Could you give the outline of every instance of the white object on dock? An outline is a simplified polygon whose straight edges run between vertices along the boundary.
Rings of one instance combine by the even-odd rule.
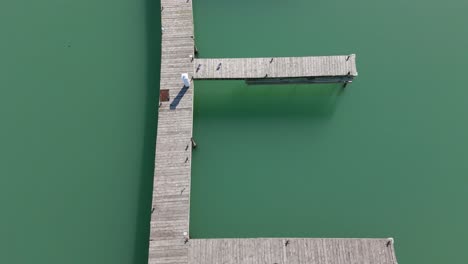
[[[181,76],[181,78],[184,84],[184,86],[189,88],[190,86],[190,80],[188,74],[189,73],[183,73]]]

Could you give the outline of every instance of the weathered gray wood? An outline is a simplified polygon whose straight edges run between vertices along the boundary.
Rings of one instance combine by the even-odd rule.
[[[188,263],[188,246],[185,242],[184,232],[189,233],[191,150],[191,145],[193,114],[193,83],[189,89],[184,89],[180,74],[188,72],[190,76],[193,69],[193,63],[189,57],[194,55],[193,25],[192,2],[184,0],[162,0],[162,48],[161,73],[160,89],[169,89],[170,97],[169,102],[162,102],[159,111],[153,195],[153,210],[151,219],[150,230],[149,264],[163,264]]]
[[[189,254],[189,264],[221,264],[288,264],[397,264],[394,251],[393,243],[391,239],[320,239],[298,238],[258,238],[256,239],[198,239],[190,241]]]
[[[353,77],[357,76],[355,60],[355,54],[341,56],[326,56],[304,57],[286,57],[264,58],[248,58],[226,59],[195,59],[193,74],[195,79],[247,79],[270,78],[292,78],[315,77],[333,77],[348,76]]]

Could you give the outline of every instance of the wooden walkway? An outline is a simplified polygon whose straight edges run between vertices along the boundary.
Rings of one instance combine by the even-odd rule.
[[[286,57],[264,58],[247,58],[225,59],[195,59],[194,65],[193,75],[195,79],[200,79],[204,80],[211,79],[250,79],[273,78],[297,78],[320,77],[339,77],[348,76],[351,78],[357,76],[355,60],[355,54],[343,56],[326,56],[304,57]]]
[[[240,59],[194,59],[193,16],[191,0],[161,0],[162,28],[162,47],[160,88],[169,90],[170,101],[162,103],[159,109],[151,222],[149,250],[149,264],[209,264],[226,263],[305,264],[378,263],[385,264],[396,263],[393,251],[393,244],[387,245],[387,240],[353,239],[290,239],[288,246],[283,246],[287,239],[188,239],[189,229],[191,167],[192,149],[191,145],[193,118],[193,82],[189,88],[182,86],[181,73],[187,73],[192,77],[203,79],[265,78],[266,73],[273,78],[347,75],[357,76],[353,55],[346,56],[290,58]]]
[[[189,264],[284,264],[397,264],[396,260],[392,240],[388,239],[328,239],[290,238],[276,238],[270,239],[261,238],[257,239],[199,239],[191,241],[189,249]]]
[[[157,136],[154,180],[149,252],[149,264],[161,264],[188,263],[188,246],[185,242],[184,232],[189,233],[190,189],[191,163],[191,145],[193,117],[193,83],[189,89],[183,87],[181,76],[182,72],[191,74],[193,70],[193,63],[190,57],[194,52],[192,2],[185,0],[161,0],[162,28],[162,44],[160,89],[169,89],[170,102],[163,102],[159,110]]]

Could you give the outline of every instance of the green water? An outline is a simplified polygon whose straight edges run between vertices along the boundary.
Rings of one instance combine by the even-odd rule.
[[[155,140],[157,93],[159,83],[160,23],[159,1],[145,0],[94,1],[88,0],[39,1],[7,0],[0,2],[0,235],[0,263],[14,264],[19,263],[147,263],[147,255]]]
[[[301,0],[287,1],[255,0],[198,0],[195,5],[196,40],[201,57],[237,57],[357,54],[358,78],[344,91],[333,85],[247,86],[241,82],[221,81],[200,81],[196,83],[194,136],[198,145],[193,157],[191,212],[191,236],[196,238],[229,237],[269,237],[286,236],[309,237],[395,237],[398,263],[466,263],[468,254],[465,249],[468,232],[468,138],[468,91],[464,76],[468,59],[467,2],[462,0],[436,1],[380,1],[360,0],[351,2],[342,0],[321,1]]]
[[[465,263],[468,255],[464,249],[468,218],[467,197],[467,89],[463,78],[467,59],[468,33],[466,13],[468,3],[461,0],[437,1],[335,1],[197,0],[195,6],[197,43],[201,57],[232,57],[326,55],[357,53],[359,76],[345,92],[333,85],[301,86],[247,87],[241,82],[200,82],[196,83],[195,137],[199,146],[194,154],[191,229],[192,237],[308,236],[319,237],[395,237],[399,263]],[[159,79],[160,24],[159,3],[153,0],[11,1],[0,2],[0,207],[0,263],[146,263],[154,154],[157,92]]]

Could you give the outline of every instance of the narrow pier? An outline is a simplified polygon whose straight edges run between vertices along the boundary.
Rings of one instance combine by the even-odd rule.
[[[246,80],[249,82],[257,81],[266,83],[283,82],[351,82],[357,75],[355,60],[356,56],[353,54],[342,56],[325,56],[303,57],[283,57],[261,58],[242,58],[220,59],[195,59],[193,75],[194,79],[207,80],[211,79],[232,80]]]
[[[354,55],[321,57],[248,59],[194,59],[194,44],[192,0],[161,0],[162,40],[161,72],[160,89],[164,91],[164,98],[159,106],[158,124],[153,192],[149,249],[149,264],[208,264],[229,263],[327,264],[364,263],[395,264],[393,241],[382,239],[309,239],[263,238],[241,239],[189,239],[191,165],[192,155],[193,97],[194,85],[185,86],[181,79],[181,74],[188,73],[190,79],[245,79],[249,80],[264,79],[329,78],[333,81],[349,81],[357,74]]]
[[[396,260],[393,247],[392,240],[386,239],[320,239],[298,238],[273,238],[269,239],[261,238],[255,239],[201,239],[193,240],[189,249],[189,264],[238,264],[242,263],[257,264],[269,263],[286,264],[350,264],[354,263],[365,264],[395,264]]]
[[[150,228],[149,259],[149,264],[164,263],[188,263],[188,245],[185,240],[189,232],[191,158],[192,151],[191,146],[193,115],[193,82],[190,88],[185,87],[181,79],[181,73],[191,73],[193,69],[193,63],[190,57],[194,55],[192,1],[184,0],[161,0],[162,27],[161,31],[162,37],[161,72],[160,90],[168,90],[169,101],[160,103],[158,121],[152,207]]]

